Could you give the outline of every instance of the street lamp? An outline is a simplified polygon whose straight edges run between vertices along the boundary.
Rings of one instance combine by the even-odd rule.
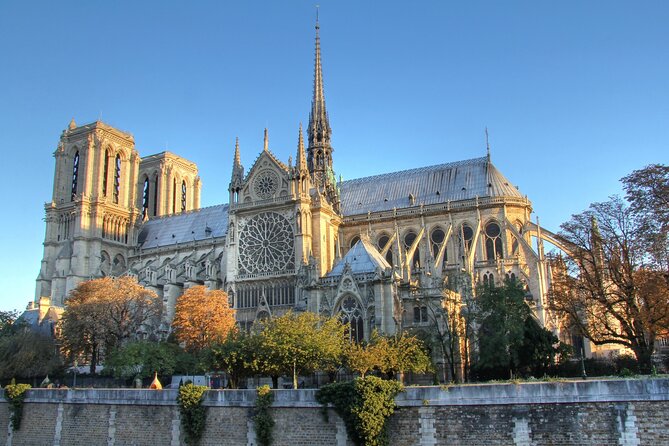
[[[78,369],[78,362],[76,359],[73,364],[74,368],[73,372],[74,374],[73,379],[73,383],[72,388],[76,387],[76,377]]]

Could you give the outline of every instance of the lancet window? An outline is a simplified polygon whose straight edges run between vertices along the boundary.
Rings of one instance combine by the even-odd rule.
[[[387,235],[384,234],[378,239],[377,246],[380,252],[381,251],[385,248],[391,238]],[[390,247],[386,253],[385,258],[389,265],[393,266],[393,256],[392,247]]]
[[[409,251],[416,240],[417,235],[414,231],[410,231],[405,234],[404,239],[405,251]],[[411,262],[411,266],[414,268],[420,268],[420,248],[416,246]]]
[[[182,181],[181,192],[181,212],[186,211],[186,205],[187,199],[186,201],[187,189],[185,180]]]
[[[441,228],[437,228],[432,231],[430,237],[432,253],[433,257],[436,261],[440,251],[445,239],[445,233]],[[442,270],[447,264],[447,250],[445,247],[441,264],[442,264]]]
[[[350,341],[358,343],[364,340],[364,324],[362,310],[360,304],[356,298],[348,294],[341,302],[339,312],[340,319],[346,327],[346,335]]]
[[[150,183],[148,177],[146,177],[144,183],[143,187],[142,202],[142,217],[145,218],[147,217],[149,204],[150,188]]]
[[[115,167],[114,184],[113,199],[115,204],[119,203],[120,188],[121,166],[121,160],[120,155],[117,155],[115,159]]]
[[[153,216],[157,216],[158,214],[158,185],[159,179],[157,175],[154,177],[153,200]]]
[[[485,230],[485,242],[486,256],[487,260],[492,261],[503,256],[502,247],[501,233],[500,226],[495,222],[491,222],[486,225]]]
[[[413,310],[413,314],[414,318],[413,321],[415,324],[424,323],[428,322],[428,311],[427,306],[414,306]]]
[[[106,150],[103,165],[102,191],[103,196],[106,197],[107,195],[109,167],[109,150]]]
[[[74,156],[73,161],[72,179],[71,192],[71,200],[74,200],[77,192],[77,188],[79,172],[79,152],[77,151]]]
[[[462,238],[464,242],[464,247],[468,253],[471,248],[472,241],[473,239],[473,234],[474,236],[473,230],[469,225],[465,224],[463,224],[462,229]]]

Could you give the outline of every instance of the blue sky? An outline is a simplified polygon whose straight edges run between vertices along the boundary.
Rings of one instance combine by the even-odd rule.
[[[375,2],[319,1],[326,101],[332,126],[335,170],[346,179],[485,155],[484,127],[489,127],[493,163],[531,199],[542,224],[553,231],[572,214],[621,191],[618,179],[647,163],[669,163],[669,1],[559,1]],[[235,137],[239,135],[243,163],[248,168],[262,148],[263,127],[269,127],[270,149],[284,161],[295,152],[298,124],[307,123],[312,89],[315,1],[220,2],[146,1],[33,2],[2,0],[0,4],[0,145],[4,171],[1,180],[5,210],[0,221],[0,310],[23,309],[32,296],[42,254],[44,203],[51,200],[54,161],[52,155],[60,134],[72,117],[81,125],[98,119],[133,134],[141,156],[169,150],[198,163],[203,183],[202,206],[226,202]]]

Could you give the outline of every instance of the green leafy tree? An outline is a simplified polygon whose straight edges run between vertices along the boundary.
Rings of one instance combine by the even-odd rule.
[[[366,377],[367,373],[375,369],[380,369],[384,364],[385,353],[381,347],[373,342],[367,343],[360,343],[350,342],[345,349],[345,362],[349,370],[359,373],[362,379]],[[372,339],[378,336],[373,335]]]
[[[431,370],[431,360],[422,341],[417,336],[402,332],[395,336],[389,337],[381,336],[374,340],[375,347],[379,350],[383,360],[381,369],[384,373],[391,374],[397,374],[400,382],[404,383],[404,375],[406,372],[425,373]]]
[[[17,324],[18,316],[18,312],[14,310],[10,311],[0,311],[0,337],[7,336],[14,334],[18,329],[22,325],[20,321]]]
[[[231,331],[223,342],[211,346],[206,353],[206,362],[210,369],[225,372],[228,378],[228,388],[237,389],[245,378],[253,375],[257,363],[256,354],[258,343],[255,335],[243,333],[238,330]]]
[[[487,286],[480,289],[477,298],[477,308],[475,319],[479,327],[477,335],[478,345],[478,360],[475,366],[479,378],[507,378],[520,374],[542,374],[555,360],[561,349],[557,338],[549,331],[541,327],[534,317],[532,310],[525,301],[525,291],[521,282],[508,280],[501,286]]]
[[[0,379],[7,380],[15,377],[20,378],[35,378],[57,373],[62,370],[63,362],[57,345],[52,337],[35,332],[26,327],[14,331],[13,333],[0,336]],[[12,324],[15,328],[21,324]]]
[[[174,374],[177,368],[179,357],[184,354],[178,345],[163,342],[135,341],[127,344],[114,351],[106,357],[104,372],[118,378],[127,379],[138,378],[142,379],[151,377],[156,372],[160,375],[164,376]]]
[[[298,376],[318,370],[329,370],[341,363],[345,344],[344,332],[345,328],[337,318],[324,318],[311,312],[295,313],[290,312],[282,316],[266,320],[259,334],[258,368],[261,373],[265,373],[273,377],[273,383],[276,388],[278,375],[288,375],[293,377],[293,387],[298,389]]]

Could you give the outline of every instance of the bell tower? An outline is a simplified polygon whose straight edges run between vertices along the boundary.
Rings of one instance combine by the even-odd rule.
[[[88,125],[78,126],[73,119],[62,134],[54,156],[56,160],[52,201],[45,204],[46,228],[43,257],[36,285],[35,302],[44,297],[51,298],[51,305],[62,306],[69,292],[82,281],[95,277],[120,274],[127,269],[127,248],[134,244],[136,224],[140,211],[133,205],[136,201],[136,185],[140,158],[135,149],[133,136],[98,121]]]

